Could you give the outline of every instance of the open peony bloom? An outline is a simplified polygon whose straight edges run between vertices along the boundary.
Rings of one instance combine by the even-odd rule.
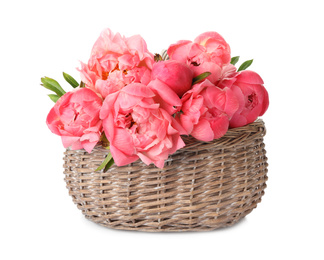
[[[105,99],[100,113],[100,117],[103,121],[103,125],[106,136],[110,143],[110,150],[115,162],[119,166],[126,165],[135,161],[139,158],[146,164],[154,163],[158,168],[163,168],[164,162],[168,157],[168,155],[173,153],[185,145],[180,136],[183,131],[181,127],[170,114],[159,106],[154,100],[155,95],[153,91],[145,85],[138,83],[132,83],[122,89],[118,92],[111,94]]]
[[[176,119],[183,127],[188,135],[190,134],[197,139],[203,141],[211,141],[214,139],[222,137],[227,132],[229,125],[229,121],[238,108],[239,104],[234,92],[228,88],[221,89],[217,87],[208,80],[204,80],[202,83],[196,84],[182,98],[183,105],[180,113],[177,114]]]
[[[99,112],[102,105],[102,101],[98,96],[98,95],[91,90],[86,88],[79,88],[67,93],[61,97],[50,111],[47,117],[47,124],[50,130],[55,134],[60,135],[65,148],[71,146],[72,150],[76,150],[84,148],[88,153],[90,153],[99,140],[101,135],[102,128],[102,124],[99,118]]]
[[[142,37],[138,35],[126,38],[117,33],[118,34],[113,34],[110,29],[106,29],[101,34],[93,46],[90,58],[87,64],[81,63],[81,78],[87,87],[98,93],[104,98],[108,95],[117,91],[129,84],[134,82],[148,84],[151,78],[151,71],[154,61],[154,56],[147,49],[146,43]]]
[[[233,128],[243,126],[253,122],[260,116],[262,116],[266,111],[269,105],[269,99],[267,91],[263,85],[264,83],[261,77],[257,73],[252,71],[247,70],[236,73],[231,74],[226,78],[219,82],[220,87],[227,87],[231,88],[236,95],[239,101],[240,106],[236,112],[233,116],[230,122],[230,127]]]
[[[231,58],[230,53],[230,48],[222,36],[215,32],[207,32],[198,36],[194,41],[194,42],[182,40],[170,46],[167,51],[169,56],[171,60],[176,60],[180,62],[185,63],[191,68],[193,72],[193,76],[195,77],[205,72],[211,72],[211,74],[207,79],[214,84],[218,81],[221,75],[222,66],[230,63]]]
[[[193,74],[190,68],[185,64],[175,60],[167,60],[165,61],[159,61],[153,65],[152,74],[152,80],[158,79],[167,85],[180,97],[192,87]]]

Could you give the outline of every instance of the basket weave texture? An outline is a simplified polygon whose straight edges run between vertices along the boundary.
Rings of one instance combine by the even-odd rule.
[[[148,166],[139,161],[126,166],[118,167],[114,165],[105,173],[94,171],[102,162],[109,151],[97,145],[90,155],[84,150],[74,151],[67,149],[64,158],[64,171],[66,184],[73,201],[87,218],[99,224],[116,229],[135,230],[155,232],[170,231],[200,231],[211,230],[232,225],[250,213],[260,201],[266,187],[267,175],[267,159],[263,137],[265,133],[265,127],[262,120],[258,120],[246,126],[229,130],[222,138],[209,142],[200,142],[191,137],[183,138],[187,146],[168,157],[163,170],[152,165]]]

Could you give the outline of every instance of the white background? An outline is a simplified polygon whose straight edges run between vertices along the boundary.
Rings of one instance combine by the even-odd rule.
[[[266,259],[324,259],[323,244],[323,192],[324,188],[323,151],[323,71],[324,53],[323,27],[324,23],[322,1],[247,1],[167,1],[162,2],[133,0],[111,1],[2,1],[0,5],[0,67],[1,144],[0,215],[0,259]],[[196,233],[157,234],[110,230],[87,221],[73,203],[63,181],[62,159],[64,150],[59,137],[52,134],[45,124],[47,114],[54,103],[45,95],[50,93],[39,85],[41,76],[48,76],[56,79],[63,84],[62,71],[67,72],[79,80],[79,60],[87,62],[93,44],[102,30],[107,27],[126,36],[139,34],[145,39],[151,52],[159,52],[170,44],[182,39],[192,40],[201,33],[207,31],[218,31],[231,46],[233,56],[241,55],[241,61],[254,58],[254,62],[251,68],[262,76],[270,96],[270,108],[263,117],[267,127],[266,146],[269,160],[268,187],[262,201],[255,210],[242,221],[233,227],[210,232]]]

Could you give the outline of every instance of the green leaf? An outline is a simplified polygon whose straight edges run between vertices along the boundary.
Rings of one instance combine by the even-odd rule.
[[[107,165],[112,159],[112,157],[111,152],[109,152],[105,159],[102,163],[95,171],[99,171],[105,168]],[[109,149],[108,147],[107,149]]]
[[[234,56],[236,57],[232,57],[230,62],[233,66],[234,65],[239,61],[240,56]]]
[[[47,77],[44,77],[40,79],[42,83],[41,85],[50,90],[54,92],[60,97],[66,93],[62,88],[57,81],[51,78]]]
[[[80,88],[84,88],[85,87],[85,83],[81,81],[80,86]]]
[[[60,97],[54,94],[50,94],[48,95],[53,102],[56,103],[59,98]]]
[[[241,65],[237,71],[241,71],[246,69],[252,64],[253,60],[253,59],[249,60],[248,60],[241,64]]]
[[[208,77],[210,74],[211,76],[211,72],[205,72],[197,76],[193,79],[192,85],[196,84],[201,81]]]
[[[73,77],[68,74],[64,72],[63,71],[63,76],[66,81],[74,88],[78,87],[79,85],[79,84]]]
[[[114,159],[112,157],[110,160],[106,165],[103,172],[107,172],[109,169],[114,163]]]

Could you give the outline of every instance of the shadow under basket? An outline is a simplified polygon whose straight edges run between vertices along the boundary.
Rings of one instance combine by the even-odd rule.
[[[260,201],[266,187],[267,175],[267,159],[263,137],[266,131],[262,120],[258,120],[246,126],[229,130],[222,138],[209,142],[202,142],[190,137],[183,137],[186,145],[168,158],[163,169],[156,168],[153,164],[148,166],[139,160],[129,165],[120,167],[113,165],[106,173],[100,172],[95,172],[106,156],[108,151],[100,146],[96,146],[90,154],[83,150],[66,150],[64,160],[64,171],[66,184],[73,201],[86,217],[92,221],[101,225],[116,229],[132,230],[156,232],[171,231],[206,231],[233,225],[252,211]]]

